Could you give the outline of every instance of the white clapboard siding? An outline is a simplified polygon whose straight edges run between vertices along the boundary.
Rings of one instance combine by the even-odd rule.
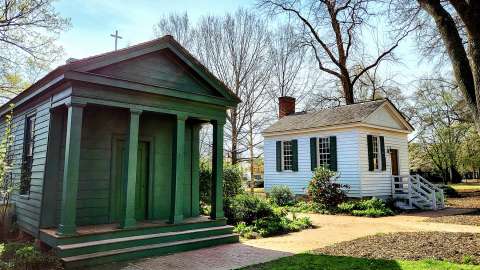
[[[265,162],[264,169],[265,190],[268,192],[272,186],[279,185],[286,185],[290,187],[295,194],[305,194],[306,188],[312,177],[310,158],[310,137],[320,137],[337,136],[337,166],[339,174],[339,183],[350,185],[349,196],[356,197],[361,197],[360,182],[360,176],[358,162],[358,132],[353,129],[349,130],[343,130],[305,133],[300,135],[285,135],[265,138],[264,145]],[[284,171],[276,172],[276,141],[287,140],[293,139],[298,139],[298,172]]]
[[[387,132],[379,129],[367,128],[359,129],[359,136],[360,154],[359,159],[361,172],[362,188],[362,196],[387,196],[391,195],[391,161],[390,154],[386,151],[390,148],[398,150],[399,172],[402,175],[409,175],[408,142],[407,134],[403,133]],[[384,136],[385,140],[386,170],[369,171],[368,162],[367,135]]]

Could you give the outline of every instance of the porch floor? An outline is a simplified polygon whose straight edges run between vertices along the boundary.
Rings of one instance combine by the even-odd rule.
[[[105,233],[109,232],[145,228],[160,227],[174,226],[177,224],[172,224],[167,221],[163,220],[149,220],[147,221],[138,221],[136,227],[127,229],[123,229],[119,227],[119,223],[105,224],[93,225],[77,226],[77,236],[92,235]],[[181,224],[189,224],[212,221],[209,216],[198,216],[198,217],[185,218]],[[58,228],[49,228],[45,229],[41,229],[40,231],[45,234],[52,237],[56,238],[60,238],[64,237],[56,234]]]

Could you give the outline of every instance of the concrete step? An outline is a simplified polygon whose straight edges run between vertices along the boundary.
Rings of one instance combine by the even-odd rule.
[[[239,235],[231,233],[221,235],[192,239],[164,243],[143,245],[139,246],[91,253],[61,258],[67,269],[78,268],[106,263],[114,261],[120,261],[167,254],[201,248],[221,244],[234,243],[239,241]]]
[[[229,234],[233,232],[233,226],[226,225],[224,226],[220,226],[194,229],[182,231],[166,232],[162,233],[146,234],[115,238],[77,243],[60,245],[56,247],[56,254],[61,257],[67,257],[93,253],[95,253],[132,247],[156,244],[163,243],[200,238]]]

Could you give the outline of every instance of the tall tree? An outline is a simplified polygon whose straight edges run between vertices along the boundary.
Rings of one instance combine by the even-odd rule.
[[[434,41],[443,40],[443,48],[450,60],[453,73],[459,88],[465,100],[473,115],[477,130],[480,134],[480,29],[479,25],[480,11],[480,1],[472,0],[418,0],[416,1],[393,1],[401,15],[398,21],[408,25],[417,24],[420,31],[418,35],[425,35],[430,41],[420,37],[420,46],[424,52],[433,52],[437,53],[442,51]],[[435,31],[432,31],[432,23]]]
[[[458,180],[458,156],[462,142],[466,133],[471,125],[462,121],[461,98],[456,87],[441,80],[423,80],[414,95],[416,113],[413,121],[417,128],[417,136],[416,141],[420,142],[422,148],[425,152],[433,165],[434,169],[442,174],[445,181]]]
[[[58,59],[63,53],[62,47],[54,45],[59,33],[64,30],[70,25],[69,20],[61,17],[55,10],[53,6],[53,0],[6,0],[0,3],[0,87],[2,98],[9,98],[16,94],[25,87],[25,81],[34,81],[40,73],[44,72],[49,69],[49,65]]]
[[[153,31],[155,36],[159,37],[165,35],[172,35],[181,45],[190,50],[195,50],[194,44],[195,38],[195,30],[192,25],[189,18],[187,11],[181,14],[177,13],[171,13],[167,15],[163,15],[160,19],[158,23],[153,26]]]
[[[271,71],[269,56],[269,34],[266,22],[253,12],[241,9],[232,14],[229,13],[223,16],[205,16],[200,18],[199,23],[190,28],[188,15],[173,14],[162,18],[155,27],[156,35],[171,34],[183,37],[184,43],[201,62],[241,98],[243,102],[228,111],[225,132],[225,137],[228,144],[225,148],[233,164],[238,163],[241,159],[242,154],[249,150],[249,145],[258,145],[253,139],[249,144],[247,139],[255,136],[263,120],[259,113],[264,107],[266,96],[266,91]]]
[[[310,0],[258,0],[259,5],[274,14],[287,14],[297,20],[304,30],[304,36],[303,40],[312,50],[320,70],[335,77],[340,83],[345,103],[350,104],[355,103],[354,86],[366,72],[375,67],[392,55],[393,51],[408,32],[402,33],[392,38],[394,42],[386,46],[381,46],[378,41],[376,56],[371,57],[368,51],[375,47],[371,43],[363,44],[361,35],[366,26],[371,22],[370,17],[379,11],[379,5],[370,0],[322,0],[318,1]]]

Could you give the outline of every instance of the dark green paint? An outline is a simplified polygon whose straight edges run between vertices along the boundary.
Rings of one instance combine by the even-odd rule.
[[[329,169],[333,171],[337,171],[337,137],[335,136],[331,136],[329,137],[330,151],[330,160]]]
[[[312,137],[311,139],[310,137],[310,152],[311,170],[314,171],[317,167],[317,139],[316,137]]]

